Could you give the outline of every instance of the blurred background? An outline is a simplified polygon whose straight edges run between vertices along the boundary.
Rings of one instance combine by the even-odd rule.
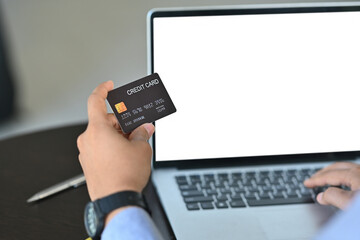
[[[151,8],[248,4],[310,2],[315,1],[273,0],[167,0],[34,0],[0,0],[0,139],[49,128],[86,122],[87,118],[86,102],[88,96],[99,83],[108,80],[113,80],[116,87],[137,79],[147,74],[146,51],[146,14]],[[329,2],[342,2],[340,1],[325,1]],[[319,0],[315,2],[326,2]]]

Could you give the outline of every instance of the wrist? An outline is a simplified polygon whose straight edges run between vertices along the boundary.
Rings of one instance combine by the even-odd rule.
[[[131,206],[137,206],[147,210],[147,206],[144,198],[142,194],[138,192],[130,191],[124,191],[115,193],[88,203],[85,209],[84,219],[87,232],[92,239],[99,239],[100,236],[106,224],[108,224],[113,217],[118,214],[123,210]]]
[[[89,194],[91,201],[95,201],[120,192],[126,192],[128,191],[140,193],[142,192],[142,188],[127,185],[121,186],[118,185],[118,186],[103,188],[104,187],[97,189],[90,189],[94,191],[89,191]]]

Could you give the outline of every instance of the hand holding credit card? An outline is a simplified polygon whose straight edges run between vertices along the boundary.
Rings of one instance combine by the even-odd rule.
[[[124,133],[129,133],[139,126],[145,123],[150,123],[173,113],[177,111],[167,91],[158,74],[156,73],[145,77],[120,87],[113,90],[108,93],[107,100],[119,122],[121,128]]]

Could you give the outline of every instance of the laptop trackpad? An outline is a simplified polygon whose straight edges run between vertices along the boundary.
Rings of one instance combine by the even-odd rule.
[[[262,228],[258,217],[251,214],[244,214],[228,215],[223,213],[219,214],[209,212],[207,217],[198,215],[199,219],[194,218],[192,224],[202,222],[206,219],[206,224],[197,224],[197,231],[190,231],[188,236],[182,234],[177,239],[235,239],[258,240],[263,240],[267,238]]]
[[[274,207],[262,212],[258,215],[261,226],[266,235],[266,239],[277,240],[288,240],[293,239],[300,240],[311,239],[315,236],[318,231],[331,216],[334,212],[333,208],[321,206],[316,204],[308,204],[304,205],[293,206],[278,208]]]

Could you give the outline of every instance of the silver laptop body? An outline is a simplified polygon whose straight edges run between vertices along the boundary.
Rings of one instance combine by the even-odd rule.
[[[358,71],[360,51],[360,2],[338,3],[276,4],[268,5],[246,5],[230,7],[170,9],[154,9],[148,13],[148,73],[159,73],[177,109],[176,113],[156,123],[156,132],[151,141],[154,150],[152,179],[175,235],[177,239],[287,239],[312,239],[337,209],[312,203],[305,203],[250,206],[245,195],[251,187],[246,187],[246,192],[239,195],[245,207],[232,207],[231,202],[235,187],[229,185],[237,182],[228,179],[221,189],[213,190],[217,180],[202,190],[202,181],[209,176],[224,177],[255,175],[276,171],[286,175],[288,170],[295,172],[297,177],[304,171],[308,174],[334,161],[355,160],[359,157],[360,116],[358,112],[360,71]],[[215,198],[212,203],[192,202],[188,205],[190,191],[201,192],[201,196]],[[211,191],[224,191],[226,208],[218,207],[217,194],[207,194]],[[180,182],[184,180],[197,189],[184,192]],[[270,193],[270,200],[275,198],[276,190]],[[270,182],[266,182],[266,188],[274,189]],[[255,202],[259,200],[262,193],[257,192]],[[316,192],[311,191],[311,199],[315,197]],[[302,188],[298,188],[296,193],[301,195]],[[199,209],[188,210],[192,207]]]

